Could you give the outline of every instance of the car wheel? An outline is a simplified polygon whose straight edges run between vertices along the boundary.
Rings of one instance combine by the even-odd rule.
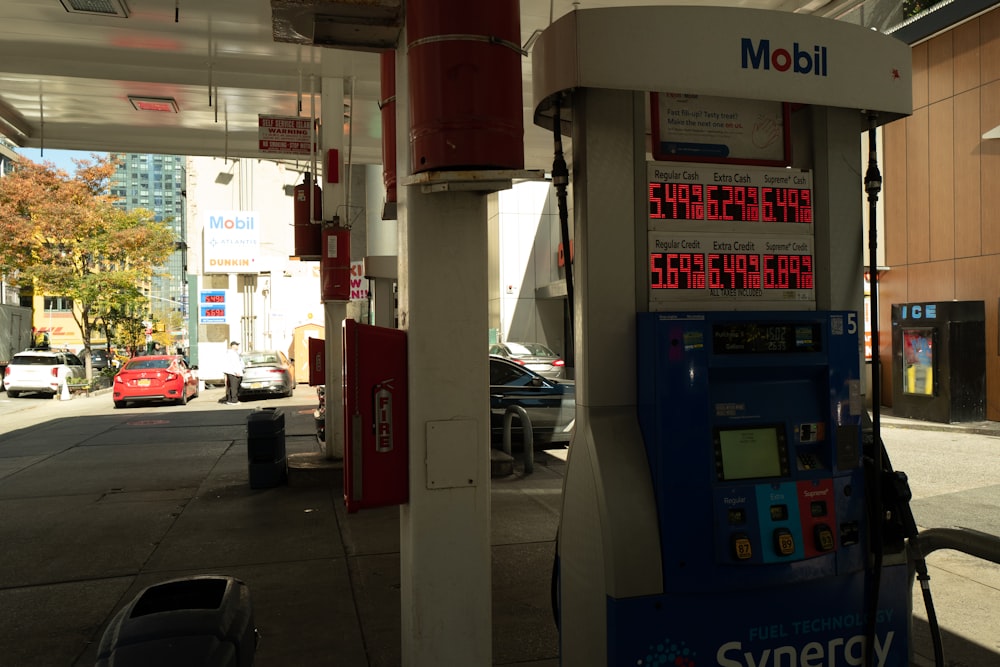
[[[114,402],[114,406],[116,409],[120,409],[125,407],[126,405],[126,401],[122,400],[115,400]]]
[[[176,400],[176,404],[181,406],[186,405],[188,401],[187,390],[186,386],[181,388],[181,396]]]
[[[17,398],[20,396],[20,392],[16,390],[7,390],[7,393],[10,398]]]

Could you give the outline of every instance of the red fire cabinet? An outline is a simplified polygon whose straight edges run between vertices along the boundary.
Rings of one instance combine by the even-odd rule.
[[[347,319],[343,326],[344,368],[344,419],[345,429],[344,476],[345,502],[349,513],[365,508],[402,504],[408,501],[408,406],[406,334],[400,330],[363,324]]]
[[[351,262],[350,245],[351,229],[332,224],[328,224],[323,226],[322,237],[323,252],[320,265],[321,276],[321,295],[323,301],[349,301],[351,296]]]

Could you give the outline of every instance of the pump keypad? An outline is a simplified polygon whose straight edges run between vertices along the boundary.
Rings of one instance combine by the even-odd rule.
[[[725,563],[772,563],[789,562],[822,556],[837,550],[839,524],[837,516],[833,479],[829,478],[796,481],[753,483],[717,488],[718,521],[729,528],[718,536],[718,555]]]

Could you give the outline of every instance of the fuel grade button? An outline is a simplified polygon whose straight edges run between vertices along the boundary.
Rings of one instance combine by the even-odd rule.
[[[795,551],[795,542],[794,537],[789,529],[785,528],[778,528],[773,531],[774,548],[777,554],[781,556],[791,556]]]
[[[832,551],[835,547],[835,541],[832,529],[827,524],[817,524],[814,528],[815,549],[823,552]]]
[[[732,540],[733,555],[738,560],[748,560],[752,558],[753,554],[752,544],[748,536],[743,533],[738,533],[733,535]]]

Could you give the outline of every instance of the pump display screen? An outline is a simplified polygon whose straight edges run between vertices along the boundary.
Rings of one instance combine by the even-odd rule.
[[[759,323],[753,322],[717,323],[712,330],[713,351],[717,354],[731,354],[808,353],[821,351],[821,342],[820,326],[818,322],[779,323],[775,322]]]
[[[724,481],[757,478],[774,478],[788,475],[787,451],[783,424],[749,428],[727,429],[716,429],[714,433],[717,475],[720,480]]]

